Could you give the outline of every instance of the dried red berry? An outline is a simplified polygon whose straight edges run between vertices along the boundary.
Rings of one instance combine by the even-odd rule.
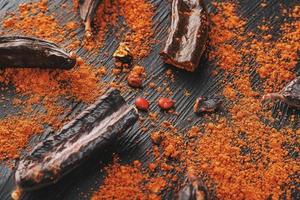
[[[127,78],[128,85],[135,88],[140,88],[142,85],[143,80],[142,77],[133,73],[130,73]]]
[[[146,76],[144,67],[136,65],[136,66],[133,67],[133,68],[128,75],[127,79],[129,87],[130,86],[136,88],[142,87],[143,81],[143,80],[145,77]]]
[[[149,108],[149,103],[145,98],[139,97],[138,97],[135,102],[136,107],[141,110],[147,111]]]
[[[159,99],[158,102],[159,107],[163,109],[163,110],[167,110],[173,107],[175,103],[175,101],[171,99],[162,97],[162,98]]]

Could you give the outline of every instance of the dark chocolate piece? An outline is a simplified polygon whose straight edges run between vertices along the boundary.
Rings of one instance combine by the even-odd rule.
[[[209,198],[209,194],[206,187],[201,180],[194,178],[187,178],[187,180],[186,180],[183,188],[179,191],[177,200],[208,200]]]
[[[16,171],[15,178],[18,187],[24,191],[33,190],[55,183],[62,177],[67,174],[82,163],[95,152],[103,150],[115,140],[119,134],[123,133],[137,121],[138,117],[137,110],[132,106],[128,106],[118,90],[112,90],[86,109],[72,121],[67,124],[55,134],[51,136],[39,144],[27,155],[20,161]]]
[[[270,93],[266,95],[263,96],[263,101],[268,100],[275,100],[277,99],[282,101],[289,105],[298,109],[300,109],[300,77],[296,77],[296,78],[286,85],[283,89],[283,90],[277,93]]]
[[[194,107],[194,112],[197,114],[199,114],[207,112],[213,112],[220,108],[222,103],[222,101],[218,98],[214,97],[209,99],[205,97],[198,97],[195,102]]]
[[[96,11],[101,0],[79,0],[79,3],[80,15],[85,25],[85,34],[87,38],[90,38],[92,35],[92,31],[91,24],[95,15]]]
[[[10,36],[8,37],[0,37],[0,68],[11,67],[23,67],[29,68],[33,67],[44,68],[53,68],[70,69],[76,65],[76,56],[72,55],[68,53],[62,49],[57,45],[51,42],[35,38],[20,36]]]
[[[170,31],[164,47],[160,54],[165,62],[188,71],[194,71],[198,66],[200,62],[200,59],[206,47],[208,36],[209,27],[208,22],[208,18],[207,13],[203,5],[202,0],[173,0],[172,7],[171,22]]]

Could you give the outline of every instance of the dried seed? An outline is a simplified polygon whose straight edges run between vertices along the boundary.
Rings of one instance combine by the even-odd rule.
[[[120,43],[119,47],[118,48],[114,53],[113,56],[116,60],[116,66],[119,67],[129,67],[132,61],[132,57],[133,58],[129,48],[126,44],[127,43]]]
[[[200,114],[206,112],[213,112],[220,108],[222,101],[220,99],[216,98],[212,98],[208,99],[205,97],[198,97],[195,102],[194,107],[193,109],[196,114]]]
[[[161,97],[158,101],[158,103],[159,107],[163,109],[163,110],[167,110],[172,108],[174,106],[175,102],[174,100],[167,98]]]
[[[134,66],[132,70],[129,73],[127,79],[129,86],[137,88],[142,87],[144,77],[146,76],[144,67],[137,65],[135,66]]]
[[[145,98],[139,97],[138,97],[135,102],[136,107],[141,110],[147,111],[149,108],[149,103]]]

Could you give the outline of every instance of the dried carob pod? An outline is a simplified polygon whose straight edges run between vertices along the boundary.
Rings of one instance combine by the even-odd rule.
[[[220,98],[216,97],[208,98],[201,96],[196,99],[193,109],[194,111],[194,113],[198,114],[205,113],[209,113],[214,112],[220,108],[222,104],[222,100]]]
[[[285,86],[280,92],[276,93],[270,93],[263,96],[263,101],[266,102],[266,100],[277,100],[277,99],[282,101],[289,105],[298,109],[300,109],[300,76],[298,77],[297,77]]]
[[[91,38],[92,34],[92,29],[91,25],[97,9],[101,1],[102,0],[79,0],[79,3],[80,15],[84,23],[85,27],[85,35],[87,39]]]
[[[177,200],[209,200],[209,194],[206,187],[202,181],[195,177],[191,176],[187,178],[184,184],[184,187],[179,191]]]
[[[137,121],[138,117],[137,110],[132,106],[128,106],[118,90],[111,90],[86,109],[73,120],[68,123],[56,133],[46,139],[39,144],[28,154],[20,160],[15,174],[15,178],[17,186],[24,191],[34,190],[57,182],[62,177],[77,167],[90,156],[94,153],[103,150],[115,140],[119,134],[123,133]]]
[[[68,53],[57,45],[53,43],[48,41],[35,38],[20,36],[10,36],[6,37],[0,37],[0,68],[13,67],[24,67],[29,68],[33,67],[42,68],[54,68],[69,69],[73,68],[76,64],[76,57],[74,53]]]
[[[160,54],[165,62],[188,71],[194,71],[199,65],[201,56],[205,50],[208,37],[209,25],[208,15],[204,6],[202,0],[173,0],[172,5],[171,23],[169,35],[168,36],[164,48]]]

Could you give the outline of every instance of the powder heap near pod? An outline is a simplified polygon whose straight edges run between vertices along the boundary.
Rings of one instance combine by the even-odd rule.
[[[129,44],[129,48],[134,57],[138,57],[139,58],[144,57],[148,55],[151,49],[151,44],[153,44],[153,36],[152,23],[152,19],[154,15],[154,9],[152,5],[148,1],[144,0],[119,0],[120,6],[120,12],[122,16],[124,16],[126,24],[131,30],[125,37],[124,41]]]
[[[293,71],[296,65],[298,46],[296,40],[300,40],[297,28],[297,22],[282,25],[282,36],[272,42],[269,37],[261,37],[261,39],[254,39],[252,33],[245,33],[242,26],[246,23],[236,13],[237,7],[235,3],[214,3],[219,12],[212,16],[213,25],[212,32],[212,51],[211,56],[224,71],[233,76],[233,80],[227,82],[223,93],[228,99],[229,106],[225,109],[229,111],[230,119],[221,116],[216,120],[211,119],[199,127],[203,132],[195,143],[191,143],[187,148],[189,153],[186,160],[188,169],[199,175],[205,174],[210,177],[216,188],[216,194],[219,199],[278,199],[284,195],[291,199],[291,192],[295,185],[291,184],[300,168],[295,157],[300,152],[292,147],[297,145],[295,138],[299,134],[299,130],[284,128],[279,130],[272,128],[272,124],[264,123],[261,119],[267,119],[272,123],[270,112],[265,111],[261,103],[261,95],[253,89],[251,73],[255,69],[265,82],[262,86],[267,90],[271,89],[276,91],[284,86],[284,84],[295,76]],[[255,68],[250,68],[246,62],[240,62],[241,56],[254,58],[259,66]],[[242,50],[236,45],[229,43],[233,40],[238,44],[242,44]],[[295,7],[292,11],[293,16],[299,13]],[[214,33],[219,33],[218,37],[214,37]],[[225,41],[226,49],[221,43]]]
[[[135,160],[134,165],[122,165],[115,163],[107,168],[106,169],[107,174],[103,184],[98,191],[94,193],[91,199],[93,200],[97,200],[116,199],[114,200],[130,199],[132,198],[142,200],[156,200],[160,199],[155,193],[160,191],[163,187],[165,185],[165,181],[161,178],[150,178],[149,174],[143,172],[139,162]]]
[[[84,63],[74,69],[66,71],[57,69],[56,70],[44,69],[29,69],[29,68],[15,69],[9,68],[1,70],[0,75],[1,90],[6,91],[8,86],[11,85],[15,88],[16,95],[12,101],[13,105],[19,111],[0,120],[1,126],[0,132],[1,138],[1,143],[7,145],[0,145],[0,160],[8,158],[16,158],[19,154],[19,150],[26,146],[31,136],[36,133],[41,132],[41,128],[45,125],[51,125],[55,130],[64,124],[61,120],[61,115],[69,111],[67,106],[62,103],[62,99],[88,103],[93,102],[96,98],[102,94],[103,85],[100,81],[104,71],[103,68],[96,69]],[[22,33],[29,36],[33,36],[45,39],[59,43],[65,39],[65,34],[69,32],[71,26],[63,26],[59,25],[54,16],[49,13],[46,0],[40,1],[41,2],[20,4],[18,13],[10,14],[13,16],[3,21],[3,28],[11,33],[16,34]],[[4,137],[9,133],[8,130],[19,130],[12,135]],[[21,119],[19,123],[12,123],[9,121],[16,121],[16,115]],[[13,135],[16,139],[11,139]]]

